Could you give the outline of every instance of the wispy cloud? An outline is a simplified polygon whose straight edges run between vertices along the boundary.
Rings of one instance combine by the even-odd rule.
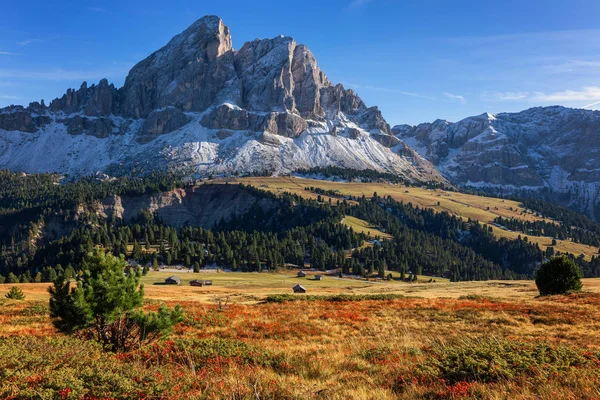
[[[529,95],[529,92],[498,92],[492,93],[485,91],[481,96],[482,100],[493,101],[515,101],[527,99]]]
[[[550,102],[567,102],[590,101],[595,101],[600,99],[600,87],[591,86],[589,87],[585,87],[578,91],[576,90],[567,90],[551,93],[545,94],[547,93],[538,92],[534,93],[532,97],[535,100]]]
[[[16,43],[21,46],[26,46],[33,43],[41,42],[43,41],[42,39],[35,38],[31,38]]]
[[[584,87],[580,90],[566,90],[547,93],[541,92],[496,92],[494,93],[484,92],[481,97],[483,100],[492,101],[521,101],[543,103],[568,104],[572,105],[577,103],[593,101],[590,103],[580,108],[589,108],[594,106],[600,104],[600,87],[592,86]]]
[[[452,94],[447,92],[445,92],[443,93],[446,98],[454,102],[458,102],[462,104],[466,103],[466,100],[464,96]]]
[[[0,55],[23,55],[20,53],[8,52],[4,51],[0,51]]]
[[[88,10],[94,12],[103,13],[107,13],[108,11],[107,9],[100,7],[88,7]]]
[[[437,98],[412,92],[405,91],[397,89],[367,85],[349,83],[345,85],[356,90],[362,90],[360,89],[369,90],[398,94],[400,95],[418,98],[433,100],[437,100]]]
[[[582,108],[590,108],[597,105],[600,105],[600,101],[596,101],[596,102],[583,106]]]
[[[0,95],[0,99],[7,100],[15,100],[19,98],[19,97],[11,95]]]
[[[555,74],[567,73],[596,71],[600,70],[600,61],[596,60],[571,59],[558,63],[545,65],[543,68],[549,72]]]

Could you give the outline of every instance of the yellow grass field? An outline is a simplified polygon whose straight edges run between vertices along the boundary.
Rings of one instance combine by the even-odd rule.
[[[245,399],[594,399],[600,397],[600,279],[583,279],[583,294],[538,298],[533,281],[446,282],[411,284],[397,281],[371,282],[325,277],[323,281],[295,277],[295,270],[278,273],[188,273],[161,271],[144,277],[147,311],[156,310],[160,302],[183,305],[185,320],[175,328],[170,339],[122,354],[105,353],[92,342],[56,331],[48,315],[46,284],[18,284],[27,298],[21,301],[4,299],[11,285],[0,285],[0,398],[14,399],[29,398],[62,399],[92,398]],[[184,282],[180,286],[153,285],[171,275],[179,275]],[[356,300],[331,300],[310,295],[354,294]],[[189,287],[188,282],[193,278],[214,280],[211,287]],[[291,298],[280,302],[265,302],[268,295],[289,294]],[[291,286],[299,282],[307,288],[307,294],[292,295]],[[218,310],[214,298],[231,297],[226,307]],[[365,297],[378,294],[396,297]]]
[[[326,190],[337,190],[341,195],[364,196],[370,197],[375,192],[381,196],[390,196],[396,200],[441,212],[444,211],[465,219],[469,218],[491,225],[496,217],[513,218],[530,221],[545,220],[530,212],[523,215],[524,208],[516,201],[479,196],[441,190],[435,190],[382,183],[335,182],[294,177],[248,177],[229,180],[229,183],[242,183],[253,186],[279,194],[286,192],[293,193],[308,198],[316,199],[318,195],[304,189],[308,187],[314,187]],[[558,240],[555,249],[562,252],[567,252],[577,255],[584,254],[586,259],[590,260],[592,255],[598,254],[598,248],[577,243],[567,240]],[[524,234],[493,226],[493,231],[496,236],[515,240],[519,235],[524,236]],[[530,241],[538,244],[543,250],[552,245],[552,239],[547,237],[527,236]],[[321,195],[327,202],[330,197]],[[331,198],[334,204],[337,199]],[[224,181],[216,180],[216,184]],[[545,219],[548,223],[553,221]]]

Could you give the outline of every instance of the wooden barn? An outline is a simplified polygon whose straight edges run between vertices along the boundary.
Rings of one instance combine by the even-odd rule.
[[[297,273],[297,277],[306,277],[306,273],[304,271],[300,271]]]
[[[315,275],[314,279],[320,281],[321,281],[323,277],[321,276],[323,275]]]
[[[294,294],[295,293],[306,293],[306,289],[302,286],[298,284],[297,285],[293,287]]]
[[[196,286],[200,287],[204,286],[204,281],[202,280],[194,280],[190,281],[190,286]]]
[[[170,276],[165,280],[165,284],[170,285],[178,285],[181,283],[181,279],[179,277],[175,276]]]

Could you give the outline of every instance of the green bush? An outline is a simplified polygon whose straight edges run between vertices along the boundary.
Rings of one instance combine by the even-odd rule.
[[[579,351],[567,346],[553,346],[541,343],[536,344],[486,338],[474,340],[469,339],[456,343],[449,344],[437,343],[425,351],[429,355],[428,362],[420,369],[452,383],[464,381],[496,382],[528,377],[545,379],[552,374],[567,373],[570,369],[586,365],[594,365],[594,360],[586,357]]]
[[[582,287],[581,279],[582,275],[581,268],[566,256],[554,257],[549,261],[543,264],[537,272],[535,281],[541,296],[547,295],[566,294],[566,293],[580,291]]]
[[[5,296],[6,298],[16,300],[24,300],[25,296],[20,288],[13,286]]]

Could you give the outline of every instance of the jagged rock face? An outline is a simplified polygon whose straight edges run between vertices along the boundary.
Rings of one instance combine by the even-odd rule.
[[[218,17],[209,16],[201,19],[131,69],[122,88],[117,89],[105,80],[89,87],[85,81],[78,90],[69,89],[63,96],[52,101],[47,108],[43,101],[30,104],[29,108],[0,110],[0,167],[30,172],[58,172],[77,177],[102,172],[114,174],[129,172],[132,168],[148,170],[159,168],[181,169],[203,175],[227,174],[263,171],[275,174],[292,172],[297,169],[331,165],[359,169],[367,168],[400,174],[408,179],[423,181],[444,181],[441,175],[421,157],[407,150],[403,143],[392,135],[388,124],[376,107],[368,108],[353,91],[331,83],[317,65],[316,59],[307,47],[283,36],[247,42],[238,52],[233,49],[229,28]],[[41,158],[31,158],[24,155],[39,152],[48,156]],[[25,137],[17,132],[28,132],[32,137]]]
[[[271,199],[260,199],[255,197],[248,191],[236,185],[202,185],[200,186],[149,195],[129,196],[110,196],[97,204],[95,211],[99,216],[106,218],[116,218],[128,221],[139,216],[143,212],[149,211],[170,226],[178,227],[189,226],[211,228],[222,220],[227,221],[234,215],[242,215],[255,205],[261,207],[265,212],[275,206],[275,201]]]
[[[37,129],[34,119],[30,113],[24,110],[15,110],[14,112],[0,113],[0,129],[7,130],[7,131],[12,130],[26,132],[35,132]]]
[[[64,121],[66,127],[69,134],[74,135],[87,134],[99,138],[107,138],[113,131],[114,127],[111,120],[107,118],[92,118],[92,119],[75,115],[75,116]]]
[[[164,109],[155,110],[148,115],[143,124],[138,141],[143,142],[147,142],[160,135],[172,132],[187,124],[190,119],[182,112],[176,108],[172,107],[168,107]]]
[[[445,121],[437,121],[412,127],[406,125],[394,127],[393,131],[398,137],[411,145],[421,154],[437,166],[448,179],[457,184],[508,193],[516,192],[548,190],[560,194],[566,194],[566,205],[574,205],[587,211],[591,216],[600,217],[596,206],[600,199],[600,112],[559,107],[538,107],[518,113],[486,114],[468,118],[453,124]]]
[[[238,101],[239,97],[239,83],[233,67],[234,55],[232,51],[229,28],[217,17],[205,17],[195,23],[183,32],[175,37],[165,46],[134,66],[128,75],[121,91],[122,101],[122,110],[125,115],[136,118],[145,118],[155,109],[167,106],[173,106],[184,111],[204,111],[222,96],[222,100]]]
[[[49,109],[55,113],[62,112],[66,114],[81,113],[88,116],[107,116],[118,112],[118,95],[117,91],[113,85],[108,83],[107,79],[102,79],[98,85],[93,85],[88,88],[87,83],[84,81],[78,90],[70,89],[60,98],[54,99],[50,104]],[[37,104],[33,104],[29,107],[37,112],[44,111],[47,107],[43,106],[43,100],[41,105]]]

